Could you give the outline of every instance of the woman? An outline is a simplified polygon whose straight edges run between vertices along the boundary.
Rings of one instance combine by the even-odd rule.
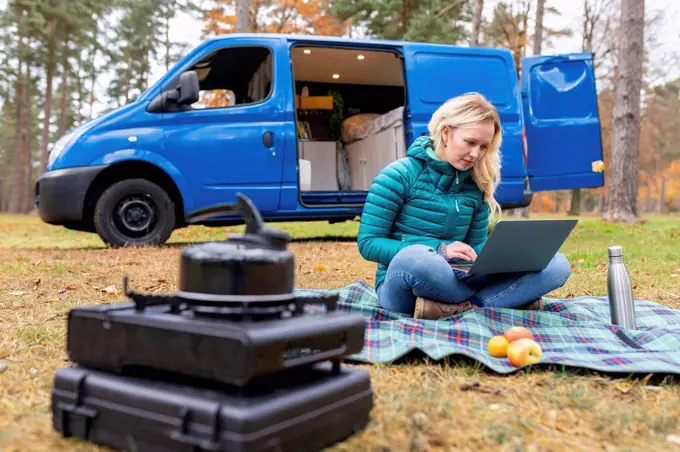
[[[500,119],[494,106],[477,92],[450,99],[434,113],[428,126],[430,135],[417,138],[407,151],[407,157],[394,162],[381,171],[370,188],[362,216],[358,237],[359,252],[365,259],[378,263],[375,283],[380,305],[386,309],[426,319],[435,319],[463,312],[477,306],[531,309],[542,309],[542,296],[565,284],[571,273],[569,261],[559,252],[542,272],[481,277],[470,276],[451,268],[448,262],[455,259],[474,260],[486,242],[490,218],[501,210],[494,196],[500,178],[501,158],[499,150],[502,138]]]

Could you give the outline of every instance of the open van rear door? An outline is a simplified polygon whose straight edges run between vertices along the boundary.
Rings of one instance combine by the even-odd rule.
[[[522,59],[522,98],[528,157],[528,171],[531,191],[537,191],[600,187],[604,185],[602,166],[603,155],[595,78],[591,52],[567,55],[530,57]]]

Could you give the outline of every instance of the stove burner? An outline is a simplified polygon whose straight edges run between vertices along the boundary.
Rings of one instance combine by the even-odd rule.
[[[143,312],[146,307],[168,305],[170,314],[185,314],[190,311],[195,317],[204,317],[230,321],[240,321],[247,322],[279,319],[304,315],[304,304],[324,304],[328,313],[336,310],[337,295],[329,294],[314,296],[297,297],[292,294],[277,297],[265,296],[226,296],[180,292],[176,295],[170,296],[142,294],[129,290],[129,280],[126,275],[123,280],[124,294],[135,303],[135,307],[138,312]]]

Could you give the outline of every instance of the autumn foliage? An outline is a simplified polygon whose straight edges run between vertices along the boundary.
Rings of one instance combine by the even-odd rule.
[[[313,1],[309,0],[251,0],[249,10],[248,31],[258,33],[311,34],[329,36],[342,36],[349,30],[350,21],[341,22],[330,14],[328,0]],[[235,30],[236,16],[233,0],[214,0],[214,7],[205,13],[203,35],[208,36],[230,33]]]

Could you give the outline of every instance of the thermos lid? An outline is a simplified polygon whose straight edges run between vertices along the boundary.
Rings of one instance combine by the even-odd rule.
[[[609,257],[622,257],[623,255],[623,248],[620,246],[609,246],[608,251]]]

